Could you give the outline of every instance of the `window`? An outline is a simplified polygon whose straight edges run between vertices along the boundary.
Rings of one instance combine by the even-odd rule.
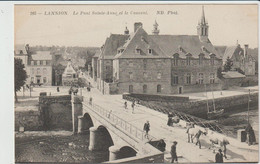
[[[215,73],[210,73],[210,83],[213,84],[215,83]]]
[[[129,61],[129,66],[132,67],[133,67],[133,61]]]
[[[129,93],[133,93],[133,85],[129,85]]]
[[[34,65],[34,61],[31,61],[31,65]]]
[[[43,61],[43,65],[46,65],[46,61]]]
[[[37,68],[37,74],[40,74],[40,68]]]
[[[201,54],[199,57],[199,65],[202,65],[203,63],[203,56]]]
[[[215,65],[214,64],[215,57],[213,56],[211,56],[210,61],[211,65]]]
[[[144,71],[143,76],[146,80],[148,77],[148,76],[147,72],[145,72]]]
[[[187,84],[191,84],[191,74],[189,73],[187,73],[186,78],[186,82]]]
[[[145,58],[143,61],[143,65],[144,69],[147,69],[147,60]]]
[[[158,72],[157,75],[157,79],[161,79],[161,72]]]
[[[133,78],[133,73],[131,72],[129,72],[129,77],[131,81]]]
[[[47,81],[46,77],[43,77],[43,83],[46,83]]]
[[[34,68],[31,68],[31,74],[34,74]]]
[[[147,93],[147,85],[143,85],[143,93]]]
[[[203,84],[204,77],[203,73],[199,73],[199,84]]]
[[[178,64],[178,57],[174,56],[173,63],[174,66],[177,66]]]
[[[34,82],[34,77],[31,77],[31,82],[35,83]]]
[[[157,93],[161,93],[161,85],[159,83],[157,86]]]
[[[186,59],[186,65],[190,65],[190,56],[187,56]]]
[[[45,68],[43,68],[43,74],[46,74],[47,73],[47,69]]]
[[[40,65],[40,61],[38,59],[37,64],[38,65]]]
[[[173,84],[178,84],[178,75],[176,74],[174,74],[173,79]]]
[[[140,54],[141,53],[141,49],[137,48],[136,51],[137,54]]]
[[[148,54],[152,54],[152,49],[148,49]]]

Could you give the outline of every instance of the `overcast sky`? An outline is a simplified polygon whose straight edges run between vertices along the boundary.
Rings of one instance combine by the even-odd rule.
[[[131,33],[133,31],[133,26],[134,22],[142,22],[145,30],[150,34],[155,20],[157,20],[161,34],[184,35],[197,35],[196,27],[201,16],[202,12],[202,5],[15,5],[15,44],[43,45],[76,46],[96,46],[100,47],[104,43],[106,38],[112,33],[119,34],[123,34],[126,24]],[[205,15],[209,25],[209,38],[214,45],[226,45],[230,46],[235,45],[237,40],[241,45],[248,44],[250,48],[258,47],[258,18],[257,5],[204,5]],[[124,15],[92,15],[93,10],[95,12],[119,12],[123,11]],[[52,11],[66,11],[68,15],[44,15]],[[86,13],[90,11],[91,15],[73,15],[73,10],[79,13],[82,11]],[[134,15],[130,12],[145,12],[141,15]],[[162,15],[157,14],[157,11],[165,11]],[[37,15],[30,15],[32,11],[36,11]],[[124,13],[128,11],[128,16]],[[168,15],[168,11],[172,11]]]

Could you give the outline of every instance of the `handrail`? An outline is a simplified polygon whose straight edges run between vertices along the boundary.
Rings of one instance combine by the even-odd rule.
[[[199,125],[205,128],[208,128],[212,130],[226,135],[232,137],[234,137],[233,133],[230,132],[225,130],[218,125],[217,123],[213,123],[201,118],[196,117],[185,113],[174,110],[174,109],[161,106],[149,103],[140,99],[132,97],[129,95],[123,95],[123,99],[125,99],[131,101],[137,101],[142,105],[160,112],[168,114],[170,112],[171,112],[177,116],[181,119],[188,122],[192,122],[197,125]]]
[[[114,125],[118,128],[119,128],[128,134],[129,134],[133,137],[142,141],[146,141],[145,136],[144,138],[145,133],[142,130],[131,124],[119,117],[112,113],[112,111],[109,111],[96,104],[92,102],[90,103],[83,103],[83,105],[85,105],[89,107],[95,112],[97,112],[101,115],[105,117],[105,118],[110,120],[110,122],[114,123]],[[147,138],[150,140],[154,139],[156,138],[151,135],[149,133]]]

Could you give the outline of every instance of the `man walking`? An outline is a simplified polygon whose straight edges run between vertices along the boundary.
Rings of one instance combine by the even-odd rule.
[[[127,109],[127,101],[125,101],[124,104],[125,109]]]
[[[150,139],[148,137],[148,133],[150,130],[150,125],[148,120],[144,125],[143,131],[144,129],[145,133],[144,137],[148,139]]]
[[[132,106],[132,113],[134,113],[134,111],[135,101],[133,101]]]
[[[200,144],[199,145],[199,149],[201,149],[201,146],[200,137],[203,132],[200,130],[195,134],[194,138],[196,138],[196,145]]]
[[[175,141],[174,141],[172,146],[171,147],[171,156],[172,158],[171,163],[174,163],[174,161],[178,162],[177,154],[176,149],[177,142]]]

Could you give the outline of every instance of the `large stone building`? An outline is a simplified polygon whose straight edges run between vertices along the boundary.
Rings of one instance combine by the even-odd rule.
[[[205,84],[210,85],[212,89],[220,89],[219,79],[217,77],[217,69],[222,65],[222,61],[219,56],[220,56],[211,43],[208,37],[208,24],[205,18],[204,10],[202,10],[202,15],[197,28],[197,35],[160,35],[157,22],[156,21],[151,35],[144,30],[142,23],[139,22],[134,24],[134,32],[130,34],[128,29],[126,27],[124,34],[111,34],[109,38],[106,39],[104,46],[101,47],[99,57],[93,58],[92,61],[92,71],[97,72],[97,76],[94,75],[98,87],[102,92],[110,94],[128,92],[154,94],[172,94],[190,92],[204,91]]]

